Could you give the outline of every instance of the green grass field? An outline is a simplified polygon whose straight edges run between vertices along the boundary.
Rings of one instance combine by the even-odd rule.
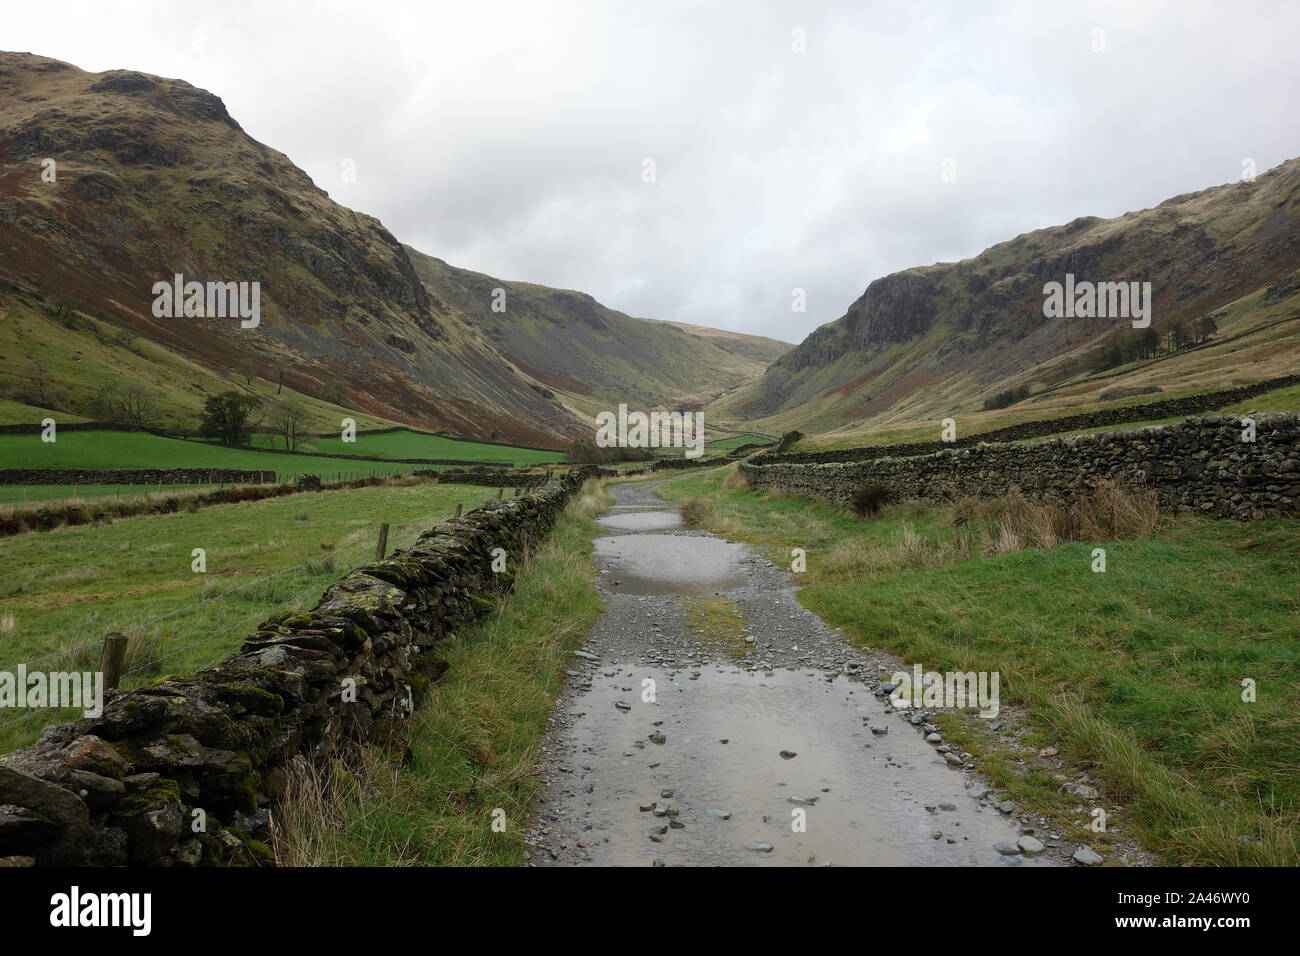
[[[771,444],[771,440],[761,436],[746,434],[721,439],[706,441],[706,451],[711,454],[721,453],[748,444]]]
[[[1242,414],[1250,412],[1300,412],[1300,385],[1271,391],[1246,401],[1227,407],[1222,411],[1227,413]]]
[[[106,469],[155,468],[221,468],[275,470],[278,482],[290,480],[297,474],[314,473],[326,479],[410,473],[412,465],[290,454],[274,454],[227,447],[211,443],[160,437],[147,432],[93,431],[63,431],[54,442],[44,443],[39,435],[0,435],[0,468],[71,468]],[[466,460],[511,461],[523,464],[564,457],[559,454],[435,438],[441,453],[435,457],[461,457]],[[51,499],[51,485],[12,486],[0,485],[0,503],[21,505],[25,499],[33,504]],[[75,490],[80,498],[129,493],[127,488],[97,488],[82,486]],[[391,450],[403,446],[404,436],[417,437],[417,432],[372,436],[371,441],[392,438]],[[53,486],[54,498],[71,498],[74,490],[71,486]],[[360,437],[356,446],[338,443],[338,448],[363,448]],[[523,452],[531,456],[528,462],[523,461]]]
[[[1294,520],[1217,521],[1190,516],[1168,521],[1153,536],[1118,542],[1071,543],[1048,549],[962,557],[947,547],[959,533],[951,508],[913,504],[888,507],[877,519],[864,521],[826,503],[723,485],[729,469],[704,473],[660,488],[663,497],[695,500],[690,510],[700,525],[762,547],[775,562],[788,568],[795,546],[808,549],[800,601],[862,645],[883,649],[933,670],[999,671],[1003,703],[1026,707],[1045,741],[1059,743],[1062,755],[1127,803],[1128,824],[1172,863],[1300,865],[1300,715],[1300,540]],[[1046,804],[1057,783],[1048,774],[1006,771],[997,780],[1025,805]],[[997,746],[973,739],[964,746],[998,766]],[[1107,549],[1107,573],[1091,572],[1093,544]],[[1258,701],[1242,702],[1242,680],[1256,681]]]
[[[491,462],[508,462],[520,467],[566,460],[564,452],[497,445],[454,439],[414,430],[401,430],[377,434],[357,434],[355,442],[345,442],[337,435],[311,438],[295,450],[332,454],[361,455],[382,458],[414,458]],[[271,439],[259,433],[254,440],[257,447],[269,447]],[[283,448],[283,440],[275,439],[278,447]]]
[[[157,641],[151,659],[206,638],[208,642],[145,671],[127,686],[162,673],[186,672],[212,662],[237,647],[246,629],[274,610],[311,603],[349,568],[373,559],[379,523],[390,523],[389,551],[411,544],[421,531],[451,516],[459,502],[467,510],[496,495],[496,489],[409,481],[395,485],[294,495],[265,501],[213,506],[190,513],[137,517],[99,526],[79,526],[6,538],[0,553],[0,670],[51,654],[93,669],[98,663],[98,648],[70,655],[60,652],[100,641],[109,632],[127,632],[152,619],[179,611],[174,619],[143,631],[137,644]],[[30,739],[42,724],[36,717],[15,729],[0,729],[0,753]],[[194,548],[206,550],[206,573],[192,571]],[[196,602],[243,587],[235,596],[195,607]],[[309,563],[313,566],[267,582],[267,576]],[[147,648],[134,646],[131,660],[140,660]]]

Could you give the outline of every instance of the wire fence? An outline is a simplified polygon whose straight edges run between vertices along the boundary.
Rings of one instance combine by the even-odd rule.
[[[276,611],[308,609],[316,604],[324,591],[346,573],[375,559],[377,548],[376,529],[355,532],[343,545],[319,557],[235,586],[117,633],[125,636],[125,654],[116,685],[125,690],[166,676],[195,671],[214,663],[236,650],[253,627]],[[0,667],[0,673],[83,673],[102,670],[106,641],[102,639],[63,648],[38,658]],[[0,753],[34,734],[16,726],[44,716],[43,725],[78,717],[78,710],[43,707],[22,709],[0,721]],[[451,516],[445,514],[420,517],[388,527],[385,554],[409,548],[423,532]],[[0,619],[0,640],[7,623]]]

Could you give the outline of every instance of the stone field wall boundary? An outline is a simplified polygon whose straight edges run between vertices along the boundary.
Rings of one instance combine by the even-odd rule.
[[[1257,416],[1254,441],[1245,441],[1246,426],[1240,416],[1207,415],[1172,424],[1046,440],[955,448],[921,456],[879,458],[845,463],[771,462],[756,457],[737,466],[751,487],[822,499],[846,507],[856,491],[868,483],[882,483],[888,490],[890,501],[921,500],[944,503],[966,496],[991,498],[1015,489],[1031,497],[1068,499],[1108,479],[1154,489],[1161,507],[1245,519],[1297,512],[1300,499],[1300,414],[1282,413]]]
[[[444,667],[437,645],[495,608],[493,597],[512,588],[517,565],[537,547],[586,478],[607,473],[597,468],[580,468],[524,496],[493,501],[425,532],[410,549],[353,570],[326,591],[314,609],[273,614],[246,637],[239,652],[193,675],[168,677],[150,686],[110,696],[101,715],[47,728],[37,744],[0,758],[0,863],[51,865],[220,865],[270,862],[269,820],[292,760],[317,760],[408,717],[414,704]],[[505,549],[508,570],[493,573],[493,549]],[[194,832],[195,810],[205,815],[206,832]]]

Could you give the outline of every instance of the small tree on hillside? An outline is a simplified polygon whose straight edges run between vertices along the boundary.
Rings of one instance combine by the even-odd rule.
[[[154,396],[145,388],[134,385],[119,385],[106,387],[100,394],[99,403],[102,412],[111,421],[147,428],[156,425],[160,416],[160,409]]]
[[[278,402],[271,407],[268,418],[269,432],[284,439],[286,449],[291,452],[303,442],[306,423],[306,413],[301,405],[292,401]]]
[[[1168,334],[1169,352],[1176,352],[1185,348],[1192,343],[1186,331],[1181,322],[1175,322]]]
[[[51,407],[50,402],[51,383],[48,374],[43,366],[34,362],[28,369],[28,377],[31,387],[31,394],[36,400],[35,404],[47,408]]]
[[[318,397],[329,403],[337,405],[342,405],[347,384],[340,380],[336,379],[325,383],[321,386],[318,393]]]

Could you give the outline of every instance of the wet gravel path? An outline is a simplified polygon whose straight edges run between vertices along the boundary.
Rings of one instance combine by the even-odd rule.
[[[652,496],[660,481],[610,486],[616,505],[598,520],[607,530],[595,540],[598,587],[608,609],[592,628],[556,704],[542,756],[543,793],[525,840],[529,865],[1050,865],[1068,861],[1073,847],[1021,815],[978,777],[972,759],[941,740],[927,713],[907,714],[888,708],[880,686],[899,665],[896,659],[857,651],[796,600],[792,577],[745,546],[685,527],[675,505]]]

